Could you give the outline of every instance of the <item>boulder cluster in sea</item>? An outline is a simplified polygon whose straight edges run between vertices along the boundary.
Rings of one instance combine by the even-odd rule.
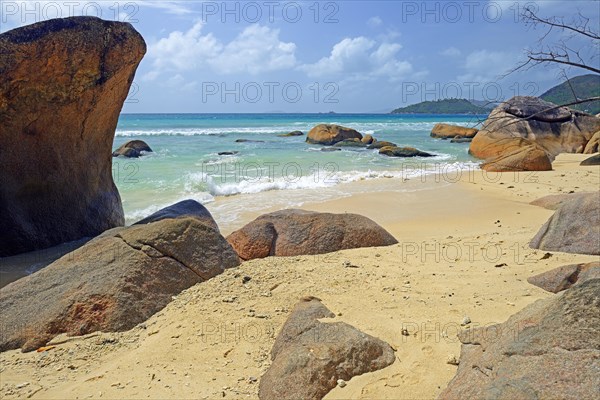
[[[353,129],[333,124],[319,124],[311,129],[307,135],[306,142],[310,144],[339,147],[354,147],[372,149],[378,149],[380,154],[392,157],[432,157],[433,155],[416,149],[411,147],[399,147],[395,144],[390,142],[379,142],[371,135],[364,135]]]

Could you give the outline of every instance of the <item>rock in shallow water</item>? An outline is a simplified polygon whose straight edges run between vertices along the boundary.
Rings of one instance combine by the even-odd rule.
[[[353,139],[358,139],[359,141],[362,139],[362,135],[354,129],[332,124],[321,124],[312,128],[307,135],[306,142],[312,144],[333,145],[344,140]]]
[[[120,197],[112,178],[111,148],[120,111],[134,77],[136,69],[146,50],[144,39],[127,23],[111,22],[92,17],[75,17],[50,20],[19,28],[0,34],[0,159],[0,257],[46,248],[62,243],[96,235],[125,222]]]
[[[384,147],[379,150],[379,154],[385,155],[391,157],[433,157],[434,155],[419,150],[415,148],[409,147]]]
[[[136,158],[141,156],[143,152],[153,152],[149,145],[143,141],[139,140],[133,140],[125,143],[112,153],[113,157],[123,156],[130,158]]]
[[[430,135],[431,137],[448,139],[455,138],[473,138],[477,134],[478,130],[474,128],[470,128],[442,123],[437,123],[433,128]]]

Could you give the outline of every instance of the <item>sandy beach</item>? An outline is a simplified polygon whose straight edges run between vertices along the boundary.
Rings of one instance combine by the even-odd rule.
[[[74,398],[257,398],[258,380],[271,363],[269,353],[276,335],[300,296],[317,296],[338,316],[329,321],[342,321],[391,344],[396,352],[396,362],[389,367],[351,379],[345,388],[336,387],[325,397],[331,399],[377,398],[434,399],[454,376],[457,366],[446,363],[449,357],[459,357],[460,345],[455,336],[467,316],[472,328],[502,322],[525,306],[552,294],[526,283],[529,276],[563,265],[598,260],[593,256],[546,252],[530,249],[527,244],[553,212],[527,203],[547,194],[598,191],[600,169],[578,166],[585,154],[561,154],[553,164],[554,171],[494,174],[475,171],[463,175],[458,182],[427,176],[427,190],[396,191],[397,182],[389,179],[390,190],[349,196],[341,199],[303,204],[303,208],[316,211],[361,213],[379,223],[400,241],[391,247],[347,250],[318,256],[278,257],[250,261],[181,293],[167,307],[130,331],[119,333],[95,333],[79,338],[56,337],[47,351],[24,354],[17,350],[0,353],[0,398]],[[238,228],[257,216],[248,211],[238,222]],[[374,184],[370,181],[351,183],[356,186]],[[214,214],[219,204],[209,206]],[[242,277],[252,278],[242,284]],[[344,267],[347,260],[353,267]]]

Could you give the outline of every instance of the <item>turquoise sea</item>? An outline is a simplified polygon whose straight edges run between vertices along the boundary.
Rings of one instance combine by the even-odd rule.
[[[121,195],[128,224],[179,200],[193,198],[207,205],[227,196],[230,204],[239,199],[238,208],[251,207],[252,194],[277,191],[278,199],[290,199],[289,207],[301,205],[298,195],[315,200],[345,195],[344,185],[351,182],[381,178],[403,179],[436,172],[476,168],[478,161],[468,155],[468,144],[454,144],[447,140],[432,139],[429,134],[432,128],[438,122],[475,126],[485,116],[447,115],[337,114],[124,114],[120,117],[113,148],[129,140],[138,139],[145,141],[155,151],[137,159],[113,158],[113,175]],[[306,133],[318,123],[333,123],[353,128],[364,134],[371,134],[379,140],[391,141],[400,146],[410,146],[435,154],[435,158],[411,159],[393,158],[379,155],[377,150],[349,148],[334,152],[321,152],[321,146],[305,144],[305,137],[277,137],[296,129]],[[220,152],[238,152],[233,155],[219,155]],[[251,141],[237,143],[238,138]]]

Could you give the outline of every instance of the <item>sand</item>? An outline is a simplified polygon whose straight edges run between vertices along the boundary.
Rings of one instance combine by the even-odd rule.
[[[428,190],[410,191],[396,190],[397,182],[389,181],[390,189],[318,203],[306,203],[304,209],[335,212],[354,212],[372,218],[391,232],[401,243],[390,247],[347,250],[324,255],[264,259],[251,261],[186,291],[145,323],[125,333],[96,333],[83,338],[58,337],[56,347],[41,353],[4,352],[0,356],[1,398],[28,397],[41,398],[257,398],[258,380],[270,364],[269,353],[275,337],[297,300],[304,295],[318,296],[338,316],[331,321],[342,321],[390,343],[396,349],[397,361],[388,368],[351,379],[345,388],[336,388],[327,395],[328,399],[369,398],[435,398],[453,377],[457,367],[446,362],[449,356],[460,356],[460,344],[455,336],[466,316],[473,327],[499,323],[534,301],[553,295],[527,283],[527,277],[565,264],[594,261],[597,257],[553,252],[551,256],[528,247],[528,242],[553,212],[527,203],[548,194],[593,191],[600,187],[600,168],[578,166],[584,155],[562,155],[553,163],[554,171],[530,173],[487,174],[478,171],[462,176],[458,182],[447,177],[436,182],[412,182]],[[256,216],[249,212],[239,222],[239,227]],[[346,259],[359,268],[344,268]],[[243,285],[244,275],[252,279]],[[401,335],[406,328],[410,336]]]

